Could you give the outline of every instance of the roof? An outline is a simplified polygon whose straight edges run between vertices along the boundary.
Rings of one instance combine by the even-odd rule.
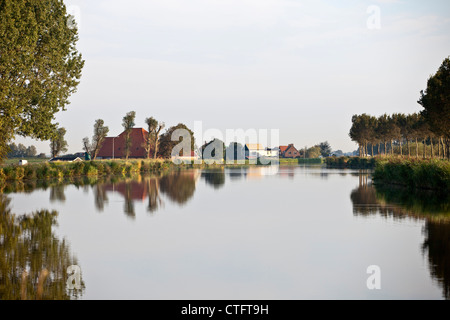
[[[281,153],[283,153],[287,151],[288,149],[292,148],[297,151],[298,151],[294,146],[293,144],[289,144],[288,146],[280,146],[279,148]]]
[[[285,152],[288,148],[290,146],[280,146],[279,149],[281,153]]]
[[[246,145],[247,149],[252,150],[265,150],[265,148],[260,144],[246,144],[245,147]]]
[[[53,162],[54,161],[71,161],[69,162],[76,161],[82,161],[82,159],[81,159],[75,155],[64,155],[66,156],[55,157],[49,160],[49,161]]]

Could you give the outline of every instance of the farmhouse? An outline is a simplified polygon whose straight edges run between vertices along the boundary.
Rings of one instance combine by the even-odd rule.
[[[300,155],[299,151],[295,148],[293,144],[289,144],[288,146],[280,146],[279,149],[279,154],[280,158],[296,158],[300,157]]]
[[[115,137],[107,137],[103,143],[101,147],[97,156],[98,159],[108,159],[125,158],[125,144],[126,132],[122,132],[119,136]],[[130,136],[131,142],[129,158],[140,159],[146,158],[147,154],[145,148],[144,148],[148,134],[146,130],[142,128],[132,128]]]

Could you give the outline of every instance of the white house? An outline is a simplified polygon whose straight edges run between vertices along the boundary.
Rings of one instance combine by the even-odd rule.
[[[279,153],[279,149],[277,148],[272,148],[274,149],[269,148],[265,148],[260,144],[246,144],[245,147],[245,155],[247,159],[255,159],[261,157],[278,157]]]
[[[266,148],[266,156],[269,157],[279,157],[279,148]]]

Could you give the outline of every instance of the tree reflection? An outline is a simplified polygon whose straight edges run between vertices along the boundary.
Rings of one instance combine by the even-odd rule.
[[[160,189],[162,193],[167,195],[170,200],[179,204],[183,204],[187,202],[194,194],[196,185],[197,171],[193,170],[194,171],[179,171],[175,173],[168,175],[162,177],[159,182]]]
[[[443,290],[444,297],[450,300],[450,223],[441,222],[427,221],[424,228],[425,240],[422,248],[424,254],[428,251],[428,259],[430,272],[433,278],[436,279]]]
[[[196,182],[198,175],[198,170],[187,170],[185,171],[177,171],[166,175],[152,176],[144,176],[138,175],[122,179],[106,179],[99,181],[94,187],[95,196],[97,209],[104,210],[105,203],[108,201],[108,192],[120,194],[124,199],[124,212],[129,218],[134,219],[136,215],[135,204],[136,201],[142,202],[148,198],[148,204],[147,208],[150,213],[154,213],[165,204],[161,195],[166,195],[171,201],[179,204],[183,204],[193,197],[195,190]]]
[[[158,178],[150,178],[146,180],[147,184],[148,196],[148,211],[152,213],[155,212],[162,206],[163,202],[160,196],[160,188],[159,183],[160,179]]]
[[[223,169],[219,169],[215,170],[212,169],[207,171],[202,172],[201,177],[205,180],[206,184],[211,185],[214,189],[218,189],[224,186],[225,182],[225,173]]]
[[[85,285],[82,281],[82,290],[68,290],[65,285],[68,278],[67,270],[69,266],[78,264],[76,258],[71,255],[68,243],[64,240],[60,240],[54,235],[52,227],[56,226],[58,213],[54,211],[41,210],[28,215],[18,216],[12,213],[9,206],[11,200],[6,196],[0,193],[0,300],[35,299],[51,299],[60,300],[77,299],[83,294]]]
[[[64,202],[66,201],[65,192],[64,193],[65,187],[65,185],[61,184],[57,184],[50,187],[50,201],[53,202],[57,201]]]
[[[360,175],[360,182],[358,188],[354,189],[351,194],[354,214],[360,216],[374,215],[378,214],[382,216],[391,216],[397,219],[407,218],[420,219],[425,220],[424,234],[425,238],[422,248],[422,255],[428,254],[428,258],[430,273],[433,278],[437,280],[443,291],[443,295],[446,299],[450,299],[450,202],[449,195],[441,195],[423,190],[419,191],[414,191],[398,187],[380,186],[374,186],[367,182],[366,178]]]

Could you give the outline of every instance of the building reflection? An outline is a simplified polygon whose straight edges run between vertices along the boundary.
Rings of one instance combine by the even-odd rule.
[[[78,265],[77,259],[70,252],[69,243],[64,239],[60,239],[54,234],[53,230],[57,223],[58,212],[54,211],[42,210],[24,215],[17,215],[11,212],[10,205],[10,200],[5,194],[0,194],[0,249],[1,254],[0,261],[0,300],[67,300],[80,298],[84,292],[85,286],[81,276],[81,289],[69,290],[66,284],[69,276],[67,270],[69,266]]]
[[[167,175],[149,176],[138,175],[122,179],[113,178],[109,180],[100,181],[93,186],[96,202],[96,206],[99,211],[104,210],[105,205],[109,200],[108,194],[119,194],[124,200],[124,212],[129,218],[134,219],[136,215],[135,206],[135,202],[148,202],[147,208],[149,213],[154,213],[164,205],[164,199],[168,200],[172,203],[183,205],[189,201],[193,196],[195,192],[196,184],[200,176],[200,170],[186,170],[182,171],[177,171]]]
[[[395,219],[419,219],[425,222],[423,231],[424,235],[424,242],[422,246],[422,254],[428,261],[428,265],[431,276],[438,282],[441,288],[445,299],[450,299],[450,200],[448,195],[441,195],[428,191],[413,191],[401,188],[382,186],[373,186],[367,175],[360,175],[359,186],[351,192],[351,200],[353,204],[353,209],[354,215],[364,217],[378,215],[384,217],[392,217]]]

